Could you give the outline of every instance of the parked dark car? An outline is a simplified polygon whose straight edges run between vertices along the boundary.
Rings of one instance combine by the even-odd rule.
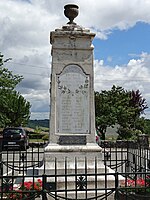
[[[29,146],[29,137],[27,135],[26,131],[21,127],[10,127],[12,128],[8,127],[10,128],[4,128],[3,133],[3,139],[2,146],[3,150],[16,149],[22,150],[26,150]]]

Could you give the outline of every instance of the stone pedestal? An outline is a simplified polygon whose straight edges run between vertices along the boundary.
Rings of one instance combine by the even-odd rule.
[[[66,196],[66,189],[67,191],[67,198],[74,199],[80,199],[93,198],[97,196],[104,195],[105,193],[105,188],[115,188],[115,176],[113,175],[114,171],[104,165],[102,161],[102,155],[101,148],[96,144],[89,143],[85,145],[75,145],[73,146],[53,144],[52,143],[45,148],[45,161],[46,174],[52,177],[47,178],[47,182],[53,182],[55,186],[57,191],[62,191],[57,193],[61,198]],[[56,198],[56,192],[51,191],[52,196],[48,195],[47,196],[48,199],[51,200]],[[114,200],[114,194],[108,197],[108,200]],[[44,171],[44,168],[40,168],[41,176]],[[102,189],[96,192],[96,188]],[[91,190],[86,192],[86,189],[90,189]],[[121,176],[119,180],[123,180]],[[108,173],[107,176],[104,174]],[[85,185],[83,184],[85,180]],[[81,190],[78,188],[81,187]]]
[[[104,172],[104,166],[102,162],[101,153],[97,145],[93,144],[89,144],[80,146],[76,145],[77,146],[69,146],[52,144],[45,148],[46,170],[46,173],[51,174],[55,174],[55,163],[56,161],[57,169],[57,175],[63,175],[65,174],[65,170],[67,170],[67,174],[75,174],[75,170],[78,174],[84,174],[86,168],[87,172],[88,173],[94,173],[95,165],[95,160],[97,163],[97,168],[98,172]]]

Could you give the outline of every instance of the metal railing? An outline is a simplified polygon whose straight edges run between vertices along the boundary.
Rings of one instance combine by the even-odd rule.
[[[78,167],[78,159],[75,159],[74,164],[73,170],[69,170],[67,163],[67,158],[65,158],[64,163],[64,170],[62,174],[59,172],[58,165],[58,161],[55,157],[54,168],[54,174],[46,174],[44,155],[44,146],[38,146],[34,147],[32,143],[31,146],[27,151],[1,151],[0,154],[1,158],[0,163],[1,168],[0,181],[0,199],[9,199],[18,198],[14,195],[20,194],[20,199],[40,199],[44,200],[51,199],[64,199],[68,200],[83,199],[92,200],[112,199],[114,198],[118,200],[118,196],[113,197],[115,192],[120,190],[120,185],[124,186],[124,191],[128,192],[127,181],[128,179],[135,180],[135,183],[138,178],[146,179],[150,172],[149,148],[146,149],[139,145],[133,149],[133,145],[128,144],[125,148],[123,147],[111,147],[111,145],[106,147],[103,144],[102,160],[104,164],[104,168],[103,171],[99,171],[97,158],[95,157],[94,163],[94,167],[92,170],[88,170],[87,160],[85,156],[84,163],[84,170],[81,172]],[[40,179],[42,183],[39,188],[33,187],[38,183],[38,179]],[[25,189],[27,183],[32,183],[30,189],[28,190]],[[38,168],[40,168],[43,166],[41,173],[38,172]],[[108,171],[108,167],[112,169],[112,171]],[[123,177],[123,181],[120,181],[120,177]],[[110,179],[113,180],[109,183]],[[19,189],[21,185],[22,189]],[[146,183],[145,186],[146,189]]]

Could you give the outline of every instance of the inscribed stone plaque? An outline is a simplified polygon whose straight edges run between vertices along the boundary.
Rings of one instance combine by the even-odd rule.
[[[69,65],[64,68],[64,69],[61,74],[57,75],[57,88],[56,93],[57,91],[56,98],[56,123],[57,133],[89,133],[89,75],[85,74],[81,68],[77,65]]]
[[[59,144],[62,145],[86,145],[86,136],[60,136],[59,139]]]

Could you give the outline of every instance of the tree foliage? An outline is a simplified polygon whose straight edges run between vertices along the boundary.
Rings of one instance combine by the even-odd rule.
[[[0,97],[2,94],[3,98],[3,101],[0,101],[1,113],[4,119],[6,119],[5,126],[19,126],[24,125],[28,122],[30,115],[30,103],[25,100],[23,96],[18,93],[17,91],[13,90],[3,90],[5,91],[0,90]]]
[[[130,93],[130,98],[129,105],[134,108],[135,108],[135,117],[138,117],[145,112],[143,111],[148,108],[146,101],[146,99],[142,97],[142,96],[139,90],[133,91],[133,89]]]
[[[3,64],[9,60],[10,59],[7,59],[3,61],[3,56],[0,52],[0,89],[14,89],[19,82],[23,79],[23,77],[19,75],[13,75],[12,72],[7,69],[8,68],[3,67]]]
[[[146,123],[145,129],[145,133],[149,135],[150,137],[150,119],[145,119],[145,125]]]
[[[30,103],[26,101],[24,97],[18,92],[15,89],[15,88],[19,82],[23,79],[23,77],[19,75],[15,75],[10,71],[7,68],[3,67],[3,64],[8,61],[8,59],[4,61],[3,60],[3,55],[0,54],[0,127],[13,126],[18,126],[23,125],[27,123],[30,116]]]
[[[135,91],[128,91],[121,87],[112,85],[112,89],[108,91],[104,90],[99,93],[100,92],[95,92],[95,106],[96,122],[96,126],[99,131],[101,134],[102,139],[105,139],[105,135],[107,127],[112,126],[112,128],[115,124],[119,124],[124,133],[126,128],[127,129],[127,131],[136,128],[136,123],[139,122],[140,115],[142,114],[147,107],[146,101],[143,97],[142,99],[141,92],[140,94],[139,90]]]

